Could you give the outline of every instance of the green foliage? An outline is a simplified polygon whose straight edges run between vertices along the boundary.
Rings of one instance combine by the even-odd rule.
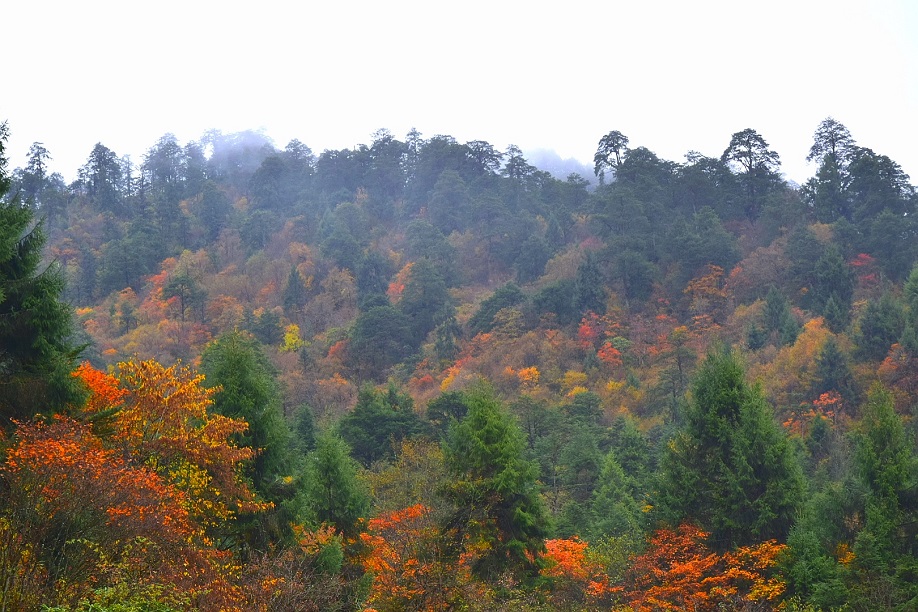
[[[850,309],[854,288],[854,281],[852,272],[846,264],[838,248],[834,244],[830,244],[825,250],[822,256],[817,260],[812,272],[813,276],[812,281],[809,302],[814,311],[821,314],[826,310],[829,300],[833,298],[842,312],[846,312]]]
[[[445,436],[451,426],[464,418],[468,411],[467,401],[464,393],[455,391],[446,391],[429,402],[427,408],[427,419],[433,426],[436,431]]]
[[[331,433],[325,432],[316,437],[316,448],[308,457],[303,479],[304,485],[304,503],[309,517],[312,521],[330,524],[347,537],[355,536],[359,527],[359,519],[367,517],[370,505],[370,499],[366,486],[358,476],[359,466],[350,456],[350,450],[346,442]]]
[[[589,311],[599,314],[605,314],[606,300],[605,284],[595,258],[592,252],[587,252],[585,260],[578,267],[575,282],[574,306],[581,313]]]
[[[400,301],[397,307],[408,319],[415,345],[419,345],[438,324],[451,314],[452,310],[451,300],[442,276],[433,263],[427,259],[421,259],[412,266]]]
[[[234,418],[243,418],[250,426],[239,443],[258,450],[252,474],[257,491],[265,491],[276,478],[289,474],[290,469],[288,451],[290,432],[280,411],[280,397],[274,377],[275,370],[257,343],[238,332],[230,332],[209,345],[202,355],[201,368],[208,386],[220,388],[214,397],[214,409],[220,414]]]
[[[361,388],[355,408],[338,422],[338,434],[350,446],[352,456],[366,467],[370,467],[376,461],[394,458],[396,445],[402,439],[420,436],[426,433],[425,425],[414,411],[412,399],[405,394],[400,393],[391,382],[387,391],[377,391],[367,386]]]
[[[0,126],[0,370],[3,381],[0,385],[0,429],[8,428],[11,419],[27,420],[38,413],[66,412],[79,404],[85,393],[71,375],[80,349],[72,344],[71,309],[60,300],[64,289],[63,273],[55,263],[43,268],[42,255],[45,239],[41,225],[34,223],[31,208],[21,203],[18,197],[6,198],[10,180],[4,173],[6,162],[4,151],[8,131],[4,122]]]
[[[540,315],[554,315],[558,324],[567,325],[579,320],[580,313],[575,305],[574,298],[577,283],[572,279],[564,279],[548,285],[532,296],[532,308]]]
[[[709,354],[695,377],[684,429],[673,439],[664,456],[662,479],[658,502],[660,516],[672,524],[692,519],[712,533],[711,541],[721,548],[744,545],[770,538],[784,538],[790,528],[803,490],[802,473],[786,437],[775,422],[760,389],[750,386],[745,382],[743,368],[735,353],[716,351]]]
[[[863,360],[879,361],[885,358],[892,344],[898,342],[904,330],[904,317],[901,307],[890,294],[885,294],[877,301],[871,300],[858,321],[855,339],[857,346],[856,355]]]
[[[834,337],[829,337],[826,341],[816,360],[816,369],[811,394],[815,397],[828,392],[835,391],[845,400],[848,405],[853,406],[858,394],[847,359],[840,349]]]
[[[416,345],[409,318],[403,312],[387,304],[373,307],[359,314],[350,333],[350,344],[348,350],[348,360],[357,373],[358,379],[381,380],[385,378],[387,369],[404,359],[412,353]]]
[[[444,452],[450,478],[443,493],[456,509],[447,526],[458,545],[465,540],[485,548],[473,562],[472,572],[484,580],[494,580],[507,569],[527,575],[535,571],[535,556],[542,548],[548,525],[545,511],[536,486],[536,467],[524,459],[524,439],[522,431],[489,390],[479,387],[467,395],[468,414],[451,428]]]
[[[766,295],[764,313],[764,325],[767,332],[774,334],[778,341],[778,346],[793,344],[799,332],[799,326],[790,311],[790,303],[784,295],[774,287],[771,287]]]
[[[605,458],[599,477],[599,484],[592,497],[591,510],[593,520],[590,530],[592,538],[597,539],[605,536],[622,537],[639,531],[642,520],[641,508],[633,495],[636,484],[630,477],[626,475],[614,452],[609,452]]]
[[[508,283],[499,288],[490,296],[483,301],[476,312],[470,319],[468,325],[470,330],[473,334],[489,332],[494,326],[494,317],[498,311],[518,305],[526,298],[517,284],[513,283]]]
[[[301,308],[305,305],[307,297],[307,292],[305,282],[295,265],[291,267],[283,293],[283,303],[284,309],[288,316],[292,316],[299,312]]]

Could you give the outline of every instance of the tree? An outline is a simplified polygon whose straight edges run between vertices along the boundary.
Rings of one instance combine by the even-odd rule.
[[[467,395],[468,413],[462,420],[451,427],[445,449],[445,462],[450,471],[450,477],[444,489],[444,496],[457,508],[446,525],[457,547],[472,555],[471,569],[474,575],[489,581],[495,580],[506,571],[529,574],[535,571],[535,556],[541,551],[547,530],[547,519],[536,485],[537,467],[524,459],[525,446],[522,431],[489,390],[479,387]]]
[[[50,154],[41,142],[36,142],[31,145],[28,155],[28,162],[22,178],[23,195],[27,203],[44,212],[44,203],[41,198],[42,192],[48,181],[48,162],[51,158]]]
[[[614,173],[621,164],[623,154],[627,152],[627,148],[629,140],[627,136],[616,130],[614,130],[602,137],[599,142],[597,150],[594,156],[594,173],[600,180],[600,184],[604,184],[605,170],[610,168]]]
[[[372,307],[358,315],[350,332],[350,343],[348,349],[348,361],[355,369],[360,379],[368,379],[384,380],[387,369],[400,362],[411,354],[416,345],[409,318],[393,306],[386,304]]]
[[[904,315],[901,307],[893,297],[887,293],[878,300],[870,300],[858,322],[855,340],[857,344],[856,356],[864,360],[878,361],[885,358],[891,346],[899,340],[904,330]]]
[[[419,345],[436,326],[439,322],[445,319],[451,308],[450,297],[442,276],[430,260],[423,258],[414,263],[410,272],[397,308],[408,318],[411,327],[415,345]]]
[[[121,168],[117,155],[111,150],[98,142],[91,152],[86,164],[80,168],[79,174],[81,179],[86,186],[90,200],[101,210],[117,215],[122,215],[126,212],[123,208],[123,200],[118,187],[121,182]]]
[[[816,360],[816,369],[811,394],[815,397],[833,391],[839,394],[849,406],[854,406],[857,396],[857,390],[853,381],[853,376],[846,357],[839,347],[834,337],[830,336],[824,344]]]
[[[287,279],[283,294],[283,302],[284,308],[289,317],[295,318],[307,301],[307,291],[304,279],[295,265],[291,265],[291,269]]]
[[[918,567],[915,554],[918,534],[918,456],[899,416],[894,412],[892,394],[876,385],[870,392],[861,423],[855,432],[855,463],[859,477],[867,489],[863,529],[857,534],[853,546],[855,573],[852,599],[863,608],[908,608],[918,601],[918,589],[913,578]]]
[[[630,609],[636,612],[654,612],[660,610],[673,610],[772,609],[786,588],[783,582],[773,574],[779,556],[787,547],[772,540],[741,548],[721,555],[711,551],[706,544],[709,533],[689,524],[682,524],[675,530],[658,530],[649,538],[647,550],[635,558],[626,575],[624,595]]]
[[[786,537],[802,494],[802,473],[786,437],[774,421],[761,390],[745,383],[743,368],[735,354],[721,350],[710,352],[693,381],[691,401],[686,416],[686,425],[670,444],[664,456],[662,483],[658,503],[662,516],[674,524],[687,520],[697,521],[703,528],[711,530],[715,546],[722,549],[775,537]]]
[[[290,475],[291,469],[288,445],[290,432],[280,408],[280,397],[274,377],[275,371],[257,342],[233,330],[207,346],[201,357],[201,367],[208,387],[218,389],[214,395],[214,409],[218,414],[248,422],[248,429],[239,439],[240,446],[254,450],[255,458],[250,474],[256,490],[270,499],[272,487],[278,479]]]
[[[587,251],[585,259],[578,267],[575,279],[575,288],[574,301],[576,309],[581,313],[591,311],[601,315],[605,313],[605,284],[600,270],[592,253]]]
[[[41,223],[34,223],[31,209],[20,202],[18,196],[6,199],[10,181],[6,173],[7,160],[4,152],[9,130],[5,122],[0,125],[0,373],[0,430],[9,428],[11,419],[27,420],[37,413],[50,413],[62,411],[79,404],[83,396],[80,386],[71,376],[80,350],[72,341],[71,309],[60,300],[64,289],[64,277],[56,263],[43,267],[42,255],[45,239]]]
[[[179,301],[180,322],[185,323],[186,312],[190,310],[193,315],[197,312],[199,321],[203,321],[203,314],[207,296],[206,290],[202,288],[195,277],[186,269],[180,269],[170,276],[169,281],[163,286],[163,298],[167,299],[174,297]]]
[[[854,146],[854,140],[849,131],[845,126],[831,117],[829,117],[821,121],[814,134],[814,142],[806,158],[807,161],[822,160],[828,155],[832,155],[836,160],[845,160]]]
[[[746,191],[745,214],[751,220],[756,220],[764,204],[765,197],[779,179],[778,174],[780,163],[778,154],[768,148],[768,143],[754,129],[749,128],[733,134],[729,145],[720,158],[723,163],[735,163],[740,168],[740,175]]]
[[[410,396],[398,392],[391,382],[387,392],[378,392],[369,387],[361,388],[355,408],[342,418],[338,425],[338,432],[342,439],[350,446],[352,456],[368,468],[377,460],[394,458],[394,447],[401,439],[415,437],[425,432],[425,426],[415,412]]]
[[[519,286],[511,282],[498,288],[492,295],[482,301],[478,309],[469,320],[468,325],[473,334],[489,332],[493,327],[495,314],[503,309],[515,306],[521,303],[526,298]]]
[[[599,478],[599,483],[593,494],[591,505],[592,519],[591,532],[595,539],[604,536],[620,537],[638,531],[641,520],[641,508],[633,495],[634,481],[625,474],[614,453],[610,451],[605,458]]]
[[[357,534],[359,519],[367,517],[369,509],[369,496],[364,485],[358,477],[358,465],[350,456],[350,449],[342,439],[328,432],[324,432],[316,438],[316,449],[308,456],[304,479],[305,486],[305,505],[313,520],[329,524],[346,537],[353,537]]]
[[[849,312],[854,291],[854,280],[852,272],[846,264],[838,247],[834,244],[830,244],[815,264],[810,292],[809,300],[813,310],[819,313],[823,313],[830,299],[834,296],[837,306],[845,313]]]

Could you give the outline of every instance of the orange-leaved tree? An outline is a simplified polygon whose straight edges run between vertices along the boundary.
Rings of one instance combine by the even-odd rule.
[[[66,417],[56,417],[50,422],[17,423],[14,440],[0,469],[0,475],[7,498],[0,524],[0,569],[0,609],[31,609],[41,603],[73,603],[94,587],[130,582],[135,589],[150,583],[170,584],[186,595],[193,595],[196,587],[202,592],[214,586],[217,576],[209,576],[206,587],[195,578],[212,573],[210,560],[191,545],[196,529],[185,507],[185,494],[168,484],[152,468],[132,463],[105,445],[89,426]]]
[[[591,554],[587,542],[575,537],[568,539],[550,539],[545,542],[545,551],[541,554],[544,564],[540,572],[541,576],[549,579],[551,603],[561,609],[579,609],[582,605],[592,610],[611,608],[613,594],[615,590],[603,565]]]
[[[245,432],[246,422],[209,412],[216,390],[203,387],[204,377],[181,365],[164,366],[153,360],[118,363],[117,376],[103,374],[84,364],[75,372],[92,391],[86,411],[91,414],[115,408],[106,425],[111,431],[106,442],[127,460],[153,469],[166,481],[185,494],[185,503],[193,520],[202,526],[223,528],[239,511],[255,511],[262,507],[239,474],[242,464],[253,457],[253,450],[236,446],[231,440],[234,435]]]
[[[711,551],[705,544],[708,533],[693,525],[683,523],[676,530],[664,529],[658,531],[650,537],[647,551],[635,558],[625,577],[625,587],[620,587],[627,604],[637,612],[647,612],[663,610],[712,610],[724,608],[736,610],[749,609],[758,604],[775,601],[784,591],[785,585],[775,573],[776,558],[786,546],[771,540],[752,546],[742,547],[721,555]]]
[[[456,595],[453,589],[456,585],[457,571],[443,561],[439,539],[439,528],[430,508],[420,503],[403,509],[383,514],[368,521],[368,531],[359,536],[367,551],[363,563],[365,569],[373,575],[374,579],[368,603],[380,610],[449,610]]]

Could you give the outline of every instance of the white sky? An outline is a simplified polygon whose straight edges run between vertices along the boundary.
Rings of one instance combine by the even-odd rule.
[[[681,162],[689,149],[719,157],[733,133],[751,126],[780,154],[787,177],[800,183],[815,172],[804,160],[819,122],[829,115],[845,124],[859,144],[898,161],[918,184],[918,4],[912,0],[698,0],[567,1],[564,5],[525,1],[409,2],[405,0],[203,1],[6,0],[3,11],[0,119],[10,121],[10,167],[24,166],[30,143],[41,140],[53,157],[51,167],[71,181],[97,141],[136,160],[165,133],[173,132],[183,144],[214,128],[227,132],[261,128],[281,148],[294,136],[317,152],[371,142],[372,131],[388,127],[400,139],[414,126],[426,137],[448,133],[462,142],[481,138],[502,149],[512,142],[525,150],[548,148],[590,164],[599,139],[614,128],[628,135],[632,146],[646,146],[663,158]]]

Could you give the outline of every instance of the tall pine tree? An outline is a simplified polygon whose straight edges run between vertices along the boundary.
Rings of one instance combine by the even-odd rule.
[[[745,545],[771,538],[785,538],[793,520],[795,511],[802,494],[802,473],[786,437],[775,422],[760,389],[746,384],[742,365],[733,352],[715,351],[707,356],[694,381],[684,429],[672,441],[664,458],[661,488],[657,505],[662,518],[675,524],[687,520],[695,521],[712,533],[711,542],[721,548]]]
[[[60,300],[64,287],[64,279],[59,267],[54,263],[47,265],[42,262],[42,251],[45,241],[41,223],[34,222],[31,206],[16,195],[9,197],[10,181],[6,171],[5,143],[8,136],[8,128],[5,122],[0,125],[0,428],[8,428],[11,419],[27,419],[38,413],[58,412],[79,404],[83,396],[80,385],[71,375],[80,350],[71,342],[71,308]]]

